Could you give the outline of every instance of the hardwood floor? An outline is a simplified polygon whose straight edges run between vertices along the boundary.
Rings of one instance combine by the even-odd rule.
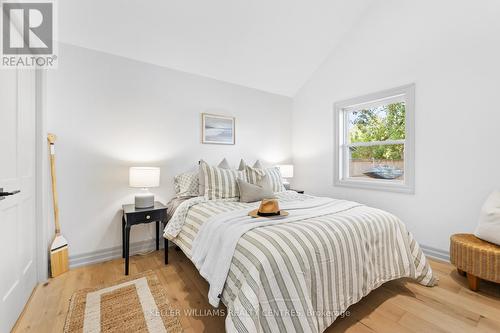
[[[358,303],[349,308],[349,316],[338,319],[326,332],[458,332],[500,332],[500,285],[491,283],[482,282],[478,293],[468,290],[466,278],[458,274],[454,267],[447,263],[431,260],[431,266],[440,279],[439,287],[427,288],[407,280],[400,280],[387,283],[371,293]],[[156,252],[143,256],[138,255],[131,258],[130,270],[132,274],[150,269],[155,271],[167,291],[170,301],[182,314],[181,322],[186,332],[224,332],[224,316],[206,316],[212,308],[207,301],[208,285],[183,253],[172,249],[169,256],[170,265],[164,266],[162,252]],[[70,297],[74,291],[114,281],[123,277],[123,259],[116,260],[72,270],[37,287],[16,326],[13,332],[62,332]]]

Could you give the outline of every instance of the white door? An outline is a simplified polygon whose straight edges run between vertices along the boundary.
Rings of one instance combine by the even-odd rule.
[[[6,196],[0,196],[0,333],[10,332],[36,284],[35,239],[35,129],[35,104],[36,85],[34,70],[0,70],[0,186],[4,192],[21,191],[17,194]]]

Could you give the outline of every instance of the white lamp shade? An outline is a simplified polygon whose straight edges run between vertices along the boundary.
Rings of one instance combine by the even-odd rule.
[[[130,167],[129,172],[129,186],[132,187],[143,188],[158,187],[160,182],[160,168],[154,167]]]
[[[294,166],[292,165],[278,165],[278,167],[280,170],[281,174],[283,178],[293,178],[294,172]]]

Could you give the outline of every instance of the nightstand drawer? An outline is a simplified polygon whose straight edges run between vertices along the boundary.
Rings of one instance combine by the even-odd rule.
[[[140,223],[145,223],[155,221],[163,220],[165,217],[165,210],[156,210],[154,211],[136,212],[127,214],[127,221],[129,224]]]

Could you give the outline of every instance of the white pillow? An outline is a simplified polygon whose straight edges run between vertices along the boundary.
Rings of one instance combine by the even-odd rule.
[[[500,191],[493,191],[488,198],[482,207],[479,220],[479,224],[475,232],[475,236],[486,241],[500,245]]]
[[[243,159],[241,159],[239,164],[238,171],[244,171],[245,169],[246,164]]]
[[[240,162],[238,169],[240,171],[244,171],[246,166],[245,160],[241,159]],[[256,160],[256,161],[253,166],[253,168],[263,169],[263,167],[260,161],[261,160]]]
[[[260,161],[261,160],[256,160],[256,161],[253,166],[253,168],[256,168],[263,169],[263,167]]]

